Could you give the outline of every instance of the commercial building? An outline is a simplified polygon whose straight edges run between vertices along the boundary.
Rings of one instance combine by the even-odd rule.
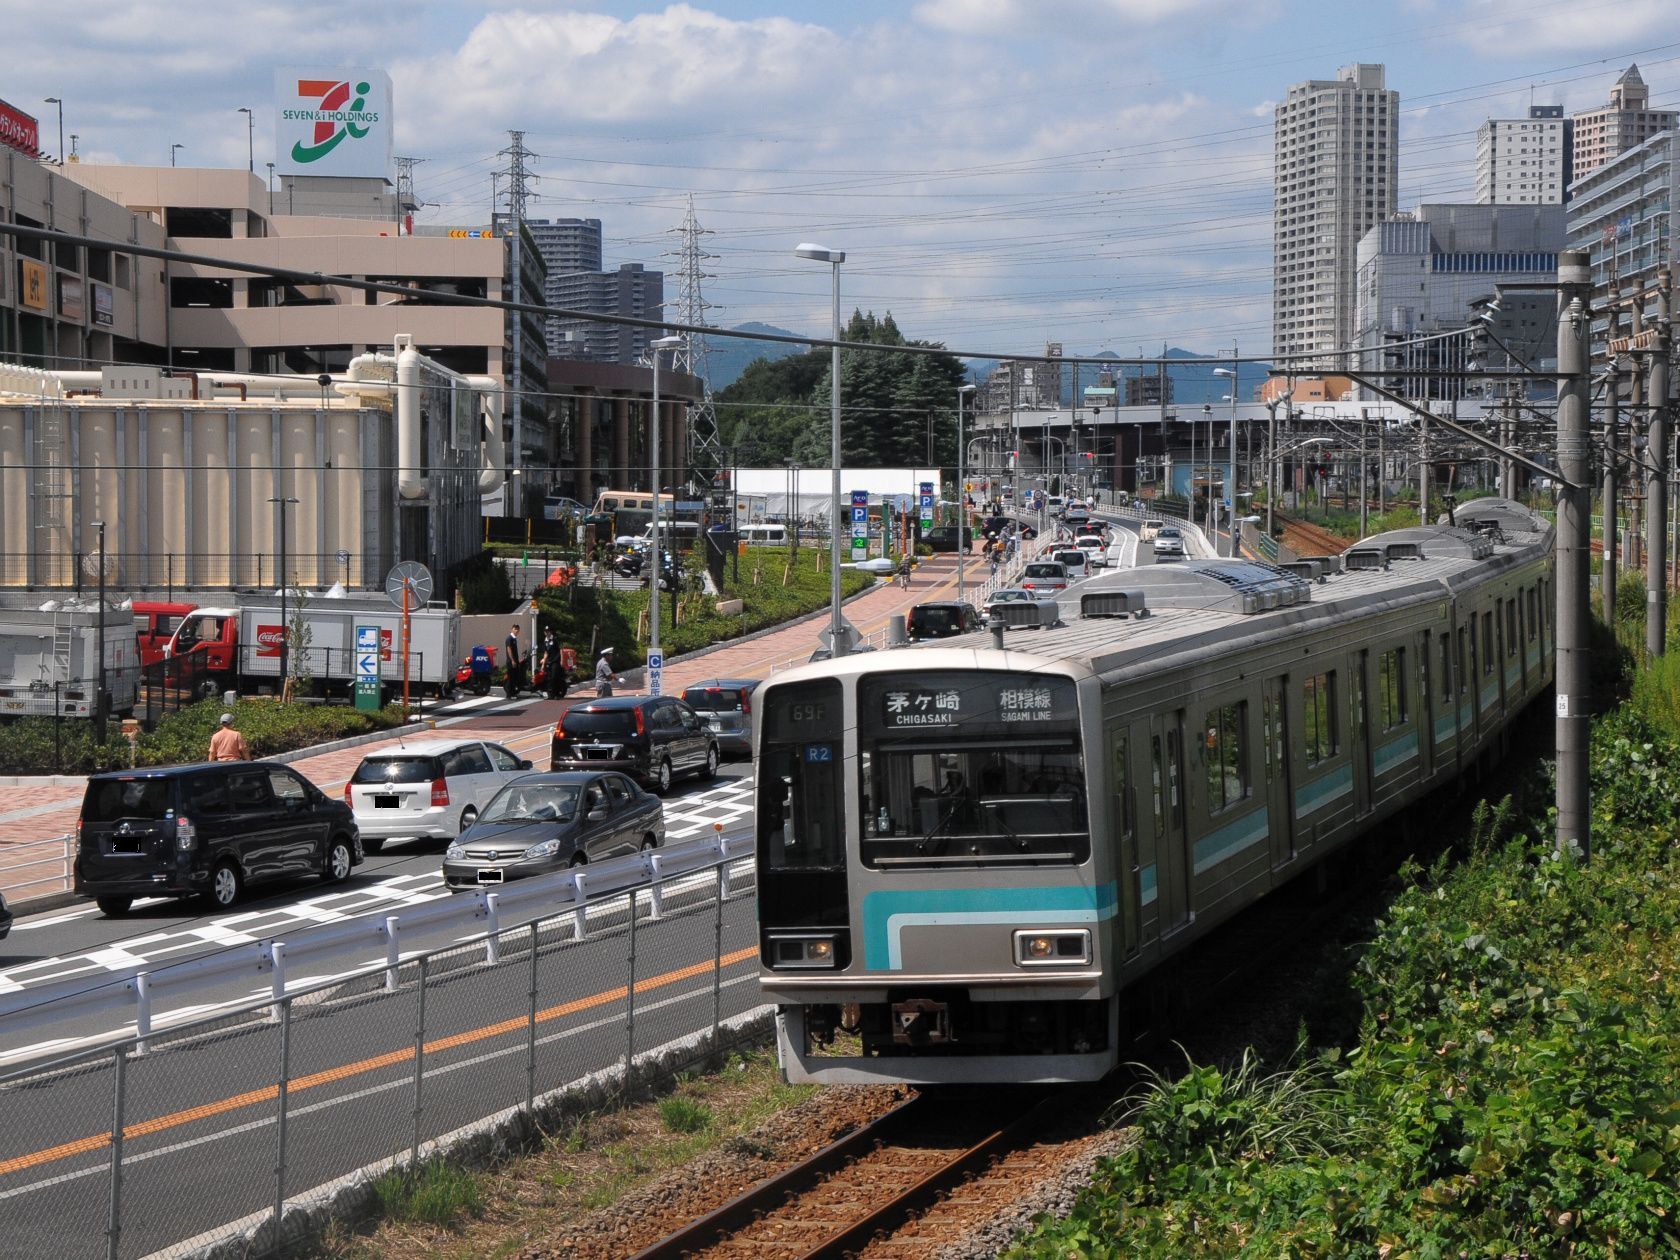
[[[653,373],[651,366],[550,358],[547,365],[549,423],[567,457],[546,469],[534,467],[526,470],[531,481],[545,476],[551,490],[589,505],[605,489],[648,489],[652,479],[649,444],[651,432]],[[699,378],[671,369],[668,357],[659,377],[661,478],[668,490],[676,474],[689,468],[687,408],[704,397],[704,384]]]
[[[1363,369],[1380,377],[1383,369],[1450,372],[1464,368],[1470,349],[1469,338],[1430,338],[1434,334],[1465,330],[1479,300],[1492,300],[1499,283],[1547,284],[1556,280],[1557,255],[1565,238],[1565,210],[1558,204],[1517,206],[1435,203],[1377,225],[1360,242],[1357,257],[1356,341]],[[1513,301],[1501,305],[1494,334],[1527,362],[1542,354],[1546,337],[1556,329],[1546,316]],[[1394,376],[1381,379],[1385,388],[1411,399],[1462,397],[1463,382],[1447,374],[1440,377]]]
[[[646,270],[641,263],[624,263],[617,270],[563,273],[555,277],[549,288],[550,302],[565,308],[597,314],[654,320],[659,318],[664,304],[663,272]],[[648,343],[659,335],[655,329],[605,324],[587,319],[550,319],[552,357],[603,363],[633,364],[645,358]]]
[[[1617,156],[1636,148],[1658,133],[1675,130],[1679,116],[1675,111],[1650,109],[1649,90],[1635,64],[1630,66],[1612,86],[1607,106],[1574,115],[1574,178],[1579,181]]]
[[[1274,113],[1274,285],[1273,354],[1282,367],[1291,355],[1329,369],[1354,340],[1356,312],[1355,270],[1358,245],[1368,231],[1394,213],[1398,178],[1398,93],[1385,88],[1385,70],[1381,64],[1358,64],[1340,69],[1334,80],[1312,80],[1291,86]]]
[[[1574,121],[1564,117],[1562,105],[1531,105],[1525,119],[1487,119],[1478,130],[1475,201],[1484,204],[1560,204],[1566,201],[1573,176],[1574,142]]]
[[[1008,360],[998,363],[980,389],[978,410],[987,413],[1008,412],[1019,409],[1031,410],[1056,408],[1061,405],[1061,363],[1053,358],[1040,362]]]

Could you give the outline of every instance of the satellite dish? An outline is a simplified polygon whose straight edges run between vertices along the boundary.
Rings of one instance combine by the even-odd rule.
[[[384,587],[387,596],[399,610],[405,606],[405,590],[407,594],[407,605],[409,609],[424,608],[433,590],[432,576],[425,565],[416,561],[402,561],[391,568],[386,577]]]

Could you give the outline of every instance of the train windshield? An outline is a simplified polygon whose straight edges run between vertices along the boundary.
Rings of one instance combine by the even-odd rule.
[[[859,789],[863,818],[861,849],[863,864],[876,868],[1081,863],[1091,851],[1075,687],[1072,680],[992,671],[887,675],[859,680]]]
[[[761,865],[768,870],[837,870],[845,866],[845,813],[841,785],[842,697],[839,681],[823,680],[774,688],[764,708],[758,762],[755,768],[758,851]]]

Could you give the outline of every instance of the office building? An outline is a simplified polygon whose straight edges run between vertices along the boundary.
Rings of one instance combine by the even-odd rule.
[[[662,271],[648,271],[641,263],[625,263],[615,270],[565,273],[550,277],[550,303],[576,311],[653,320],[660,317],[664,303]],[[595,362],[633,364],[646,355],[648,343],[660,334],[654,329],[620,325],[609,325],[585,319],[551,319],[551,357]]]
[[[1492,300],[1498,284],[1550,284],[1556,280],[1557,255],[1565,239],[1565,211],[1561,205],[1424,204],[1415,211],[1376,225],[1360,243],[1357,258],[1356,338],[1361,366],[1387,389],[1414,399],[1463,397],[1463,383],[1452,376],[1383,375],[1383,371],[1449,372],[1464,368],[1471,347],[1469,338],[1431,338],[1432,334],[1465,330],[1479,303]],[[1553,318],[1513,299],[1502,303],[1494,334],[1522,360],[1531,362],[1546,352],[1545,340],[1556,335]]]
[[[1649,90],[1636,65],[1631,65],[1612,86],[1607,107],[1574,115],[1574,179],[1582,179],[1612,159],[1642,144],[1653,136],[1676,128],[1677,112],[1650,109]]]
[[[1291,86],[1274,113],[1274,284],[1273,355],[1283,365],[1331,367],[1354,340],[1356,308],[1355,272],[1358,244],[1369,230],[1392,215],[1396,205],[1398,93],[1385,88],[1385,70],[1381,64],[1360,64],[1342,68],[1334,80],[1312,80]]]
[[[1525,119],[1487,119],[1478,130],[1475,201],[1482,204],[1560,204],[1566,200],[1572,178],[1574,121],[1564,117],[1562,105],[1531,106]]]

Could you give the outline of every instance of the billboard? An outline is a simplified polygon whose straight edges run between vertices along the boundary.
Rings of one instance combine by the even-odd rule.
[[[282,174],[391,179],[393,146],[391,78],[383,71],[367,68],[318,69],[283,68],[276,71],[276,171]]]
[[[41,262],[25,258],[18,260],[20,277],[19,290],[22,305],[46,313],[50,308],[47,267]]]
[[[39,156],[38,123],[36,119],[4,101],[0,101],[0,143],[22,152],[29,157]]]

